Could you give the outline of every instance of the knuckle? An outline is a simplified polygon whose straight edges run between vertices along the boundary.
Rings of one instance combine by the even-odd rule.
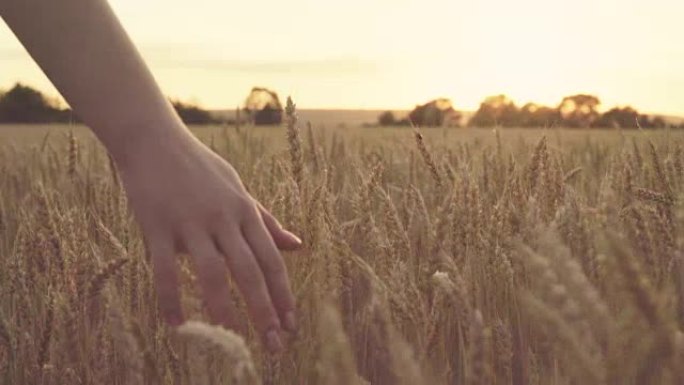
[[[238,205],[238,209],[242,217],[248,220],[252,220],[256,217],[257,213],[256,205],[252,199],[246,196],[242,196],[239,200]]]
[[[237,242],[233,247],[233,252],[230,256],[233,261],[233,264],[241,271],[248,271],[252,270],[254,264],[251,262],[256,260],[255,259],[251,249],[247,245],[242,242]]]
[[[222,268],[223,261],[221,257],[216,254],[208,254],[210,255],[195,256],[195,263],[197,268],[200,272],[202,274],[208,278],[215,277],[219,277],[222,273],[223,269]]]
[[[235,262],[236,266],[235,279],[246,297],[251,299],[254,303],[263,302],[260,298],[263,297],[266,292],[266,284],[260,271],[257,265],[249,263],[243,258],[239,258],[239,260]]]
[[[255,260],[253,253],[251,249],[247,244],[243,243],[241,243],[239,248],[238,246],[238,253],[239,253],[238,257],[243,259],[247,261]]]
[[[175,220],[176,225],[175,226],[174,236],[176,243],[181,243],[186,250],[190,248],[198,236],[201,232],[201,227],[196,221],[194,217],[186,216],[182,216]]]
[[[229,222],[230,218],[230,214],[223,209],[210,209],[206,215],[206,220],[208,225],[213,228],[217,227],[224,226],[226,222]]]
[[[263,281],[256,270],[251,266],[247,266],[241,270],[241,274],[237,274],[236,278],[245,289],[246,290],[257,290],[263,283]]]
[[[257,324],[259,324],[262,329],[267,329],[274,326],[279,326],[279,321],[273,309],[268,302],[260,301],[260,303],[256,304],[254,308],[254,317]]]

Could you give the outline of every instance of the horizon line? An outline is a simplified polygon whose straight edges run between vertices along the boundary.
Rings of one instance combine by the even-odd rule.
[[[319,111],[366,111],[370,112],[385,111],[399,112],[410,111],[417,106],[427,103],[431,100],[435,100],[441,98],[445,98],[451,101],[450,97],[438,96],[422,103],[413,103],[413,107],[332,107],[328,106],[318,107],[302,107],[297,103],[298,110]],[[643,114],[655,116],[684,119],[684,111],[680,112],[664,112],[642,111],[637,107],[633,105],[625,103],[621,103],[608,106],[601,103],[598,111],[607,111],[613,108],[618,108],[631,107]],[[57,90],[57,95],[50,95],[46,91],[27,82],[21,81],[13,81],[8,88],[0,87],[0,93],[8,90],[17,85],[22,85],[33,89],[39,92],[49,100],[56,100],[60,103],[64,103],[67,109],[72,109],[61,94]],[[211,112],[224,112],[235,111],[235,108],[215,108],[206,106],[193,100],[196,96],[182,98],[165,94],[166,98],[171,101],[176,101],[189,104]],[[553,104],[549,105],[532,101],[528,101],[521,103],[503,93],[494,94],[485,96],[484,100],[488,97],[492,96],[503,95],[510,99],[516,106],[520,107],[530,103],[553,108],[558,106]],[[479,105],[474,109],[457,109],[458,111],[466,113],[474,113],[479,109]],[[567,97],[583,93],[570,93]],[[594,95],[601,100],[600,96]]]

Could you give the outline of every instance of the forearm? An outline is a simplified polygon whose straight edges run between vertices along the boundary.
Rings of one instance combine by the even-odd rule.
[[[1,0],[0,5],[0,14],[31,55],[81,118],[95,133],[118,161],[125,161],[128,151],[146,142],[154,143],[184,131],[184,127],[159,88],[143,60],[117,19],[106,0]]]

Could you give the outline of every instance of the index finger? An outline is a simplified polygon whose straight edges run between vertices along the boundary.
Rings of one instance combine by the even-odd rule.
[[[210,317],[213,323],[222,325],[233,330],[237,330],[237,323],[235,317],[235,307],[232,301],[228,280],[227,269],[223,255],[217,250],[212,239],[208,234],[198,231],[194,231],[187,235],[186,245],[195,262],[196,270]]]
[[[278,312],[282,325],[289,331],[293,332],[296,330],[295,301],[294,296],[291,290],[287,270],[283,258],[268,231],[255,206],[253,213],[247,217],[247,219],[242,228],[243,235],[251,248],[262,271],[268,287],[271,298],[275,307]]]
[[[180,326],[184,321],[180,300],[174,244],[170,239],[165,239],[161,237],[150,238],[148,244],[148,248],[153,268],[153,275],[159,308],[165,321],[172,326]]]

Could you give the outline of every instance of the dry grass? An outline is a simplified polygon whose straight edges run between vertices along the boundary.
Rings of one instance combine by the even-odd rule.
[[[125,195],[105,153],[81,127],[53,128],[46,137],[35,127],[2,128],[1,136],[17,139],[0,147],[0,382],[10,384],[500,384],[683,384],[684,330],[683,188],[684,176],[684,136],[678,133],[539,131],[397,130],[307,128],[304,143],[292,112],[287,129],[213,128],[197,132],[240,171],[248,188],[290,228],[304,237],[306,248],[286,257],[301,314],[301,330],[282,357],[267,357],[252,332],[245,339],[222,329],[194,322],[174,333],[159,320],[144,243],[126,208]],[[192,320],[203,318],[191,268],[181,265],[184,305]]]

